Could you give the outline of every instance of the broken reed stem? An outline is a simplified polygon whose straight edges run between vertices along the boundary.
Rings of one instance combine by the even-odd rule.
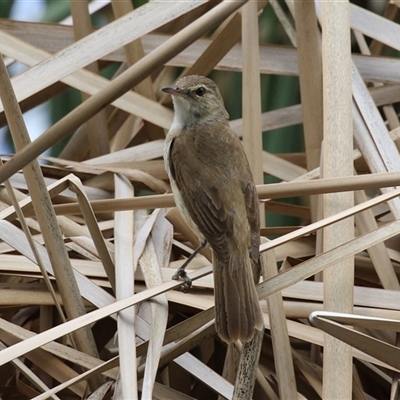
[[[264,330],[264,326],[262,330],[255,330],[255,334],[251,341],[242,345],[239,367],[235,382],[232,400],[249,400],[252,398],[257,372],[258,362],[263,342]]]
[[[322,65],[320,43],[320,33],[317,20],[314,2],[307,2],[298,1],[294,2],[298,56],[299,76],[303,121],[304,139],[307,168],[309,171],[319,168],[321,156],[321,147],[323,132],[322,85]],[[318,209],[318,197],[313,195],[310,199],[310,205],[312,220],[316,222]]]
[[[297,392],[290,340],[288,333],[285,312],[283,302],[282,293],[278,292],[270,296],[266,299],[270,324],[270,328],[277,378],[279,390],[279,398],[282,400],[290,400],[297,397]],[[274,251],[275,250],[271,249],[263,253],[260,258],[263,279],[266,280],[278,275],[278,267]],[[261,238],[263,243],[268,241],[264,238]]]
[[[86,312],[73,272],[72,267],[51,202],[40,166],[37,160],[26,166],[23,170],[41,230],[48,252],[62,299],[68,318],[73,319],[85,314]],[[30,140],[10,79],[2,57],[0,55],[0,95],[16,149],[19,151],[29,146]],[[74,339],[78,349],[97,358],[98,354],[91,328],[85,327],[84,329],[74,332]],[[100,380],[92,382],[94,388],[98,387]]]
[[[400,188],[393,191],[368,200],[363,203],[345,210],[339,213],[310,224],[272,240],[260,245],[260,251],[262,252],[276,247],[282,244],[309,234],[327,226],[363,211],[368,210],[376,205],[389,201],[393,198],[397,197],[400,193]]]
[[[24,232],[37,264],[38,265],[43,276],[43,279],[50,294],[53,300],[59,316],[62,322],[66,322],[66,318],[61,306],[60,302],[58,301],[56,293],[50,281],[49,274],[48,274],[38,251],[36,244],[34,240],[27,224],[24,216],[17,199],[12,186],[8,180],[4,182],[4,184],[19,221]],[[2,162],[0,158],[0,165],[2,165]],[[69,338],[73,341],[73,337]]]
[[[72,320],[41,333],[37,335],[24,340],[6,349],[1,351],[0,366],[32,350],[42,346],[61,337],[84,327],[110,315],[150,299],[158,295],[181,286],[183,282],[173,281],[169,281],[158,286],[136,294],[130,297],[115,302]],[[212,272],[212,266],[206,266],[197,271],[190,276],[192,280],[198,279]]]
[[[187,68],[181,76],[186,75],[186,76],[196,74],[207,76],[210,74],[218,63],[231,49],[240,39],[241,35],[241,17],[239,12],[236,12],[221,30],[214,36],[212,41],[205,51],[200,56],[189,68]]]
[[[296,25],[297,43],[299,62],[299,74],[302,108],[307,168],[311,170],[319,167],[323,127],[322,92],[322,68],[320,42],[320,34],[316,15],[314,2],[294,2]]]
[[[328,251],[302,263],[295,268],[284,271],[277,276],[263,282],[258,285],[257,290],[260,300],[297,283],[304,280],[330,267],[335,268],[336,264],[372,246],[396,236],[400,233],[400,220],[397,220],[362,236],[356,238],[338,247]]]
[[[36,158],[42,153],[61,140],[66,137],[98,112],[135,86],[148,76],[156,69],[163,66],[169,60],[226,18],[244,4],[246,0],[234,1],[236,2],[224,1],[216,6],[206,14],[200,17],[191,24],[173,36],[155,50],[144,57],[98,92],[51,127],[37,139],[13,156],[11,160],[0,168],[0,183],[5,180]]]
[[[267,199],[280,198],[347,191],[367,189],[376,189],[384,187],[396,186],[400,186],[400,172],[390,172],[356,176],[352,176],[336,178],[330,178],[307,181],[302,181],[284,182],[275,184],[257,185],[257,191],[260,199]],[[129,199],[93,200],[91,204],[95,213],[112,212],[126,210],[159,208],[166,207],[174,207],[175,205],[172,193],[162,195],[151,195]],[[78,203],[71,203],[67,204],[57,204],[53,206],[58,215],[76,214],[80,214],[80,208]],[[32,215],[27,212],[26,215]]]
[[[353,173],[353,140],[351,58],[350,25],[350,10],[349,1],[343,2],[323,2],[322,7],[322,47],[324,138],[322,146],[322,156],[321,171],[324,178],[347,176]],[[324,339],[323,366],[323,398],[330,399],[352,398],[352,348],[348,345],[332,336],[325,334]],[[324,285],[324,310],[352,313],[353,307],[354,265],[354,257],[348,257],[330,268],[324,271],[323,277]],[[354,218],[351,217],[323,229],[322,240],[322,247],[324,252],[350,241],[354,236]],[[352,207],[354,203],[354,193],[330,193],[323,196],[321,204],[323,217],[328,217]]]
[[[383,288],[391,290],[400,290],[400,285],[393,265],[389,255],[385,243],[380,243],[375,246],[368,249],[368,253],[374,267],[379,278]],[[355,214],[355,223],[360,234],[368,232],[377,228],[378,224],[371,209],[369,209],[359,214]],[[361,204],[368,200],[365,191],[354,191],[354,199],[357,204]]]
[[[242,107],[243,129],[243,145],[248,158],[254,181],[257,185],[264,182],[263,165],[263,157],[261,113],[261,92],[260,81],[259,58],[258,11],[257,2],[249,1],[242,9],[242,38],[243,60],[242,75],[243,79],[242,84]],[[264,207],[260,207],[260,218],[261,226],[265,226],[265,211]]]
[[[400,233],[400,221],[395,221],[363,236],[355,239],[335,249],[329,251],[303,263],[296,268],[284,272],[258,285],[257,290],[260,299],[264,298],[278,292],[327,268],[342,260],[363,250],[375,244],[386,240]],[[135,295],[129,298],[116,302],[78,318],[73,321],[69,321],[21,342],[2,351],[2,356],[0,360],[0,365],[4,365],[11,360],[60,337],[117,312],[138,303],[151,298],[181,285],[181,282],[168,282]],[[194,280],[212,272],[211,265],[200,269],[190,276]],[[211,312],[214,310],[209,310],[207,312]]]
[[[126,298],[134,294],[134,271],[132,267],[133,252],[134,232],[134,216],[133,211],[123,211],[115,213],[114,220],[115,265],[116,271],[116,300]],[[136,347],[135,342],[136,335],[135,324],[135,319],[136,307],[132,307],[118,313],[118,336],[120,360],[120,366],[121,388],[124,398],[137,399],[138,388],[137,383]],[[116,198],[123,197],[134,197],[134,192],[133,187],[125,177],[116,174],[114,177],[115,191]]]
[[[109,138],[106,115],[103,109],[101,111],[88,120],[85,127],[87,133],[90,156],[94,157],[109,153]],[[80,2],[72,1],[70,4],[71,10],[71,14],[73,21],[73,28],[75,41],[78,41],[84,37],[92,33],[91,15],[90,16],[87,2]],[[86,69],[96,74],[101,73],[97,62],[94,62],[86,66]],[[91,97],[86,93],[82,92],[81,94],[83,102]]]
[[[124,46],[124,50],[126,58],[127,65],[130,66],[134,64],[145,56],[145,53],[141,39],[137,39],[132,42]],[[153,82],[150,76],[144,79],[135,86],[135,91],[140,94],[152,100],[156,101],[156,95],[153,86]],[[113,11],[116,19],[122,17],[130,12],[134,10],[132,2],[122,2],[118,0],[111,0]],[[165,136],[162,127],[152,124],[147,121],[142,121],[147,125],[146,129],[148,134],[149,140],[163,139]]]

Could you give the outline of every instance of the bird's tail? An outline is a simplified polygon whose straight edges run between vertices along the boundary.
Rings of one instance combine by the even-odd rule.
[[[232,254],[228,263],[220,260],[213,253],[214,279],[215,302],[216,324],[216,330],[221,339],[228,343],[238,340],[245,342],[249,342],[253,337],[255,333],[255,329],[261,330],[263,326],[263,321],[262,314],[254,282],[251,261],[247,253],[243,254]]]

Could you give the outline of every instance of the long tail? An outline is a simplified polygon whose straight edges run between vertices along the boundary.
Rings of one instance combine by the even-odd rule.
[[[216,330],[221,339],[228,343],[238,340],[245,342],[249,342],[253,337],[255,333],[255,329],[262,330],[263,322],[262,314],[255,287],[251,262],[247,253],[243,254],[232,254],[229,263],[220,261],[213,253],[214,279],[216,323]]]

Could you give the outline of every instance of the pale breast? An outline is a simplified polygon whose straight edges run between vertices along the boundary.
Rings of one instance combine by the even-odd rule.
[[[186,206],[185,206],[183,198],[179,189],[174,179],[170,170],[170,150],[172,141],[174,137],[172,133],[170,136],[172,129],[171,129],[167,136],[164,147],[164,156],[165,166],[170,182],[176,205],[182,217],[191,230],[194,232],[201,242],[204,241],[204,237],[199,230],[197,226],[193,221]]]

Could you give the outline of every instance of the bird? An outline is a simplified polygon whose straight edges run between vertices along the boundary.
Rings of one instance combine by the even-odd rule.
[[[258,195],[249,164],[241,140],[231,129],[229,123],[229,116],[217,85],[209,78],[197,74],[179,78],[174,85],[162,87],[162,91],[173,96],[174,118],[170,129],[166,136],[164,148],[164,161],[176,205],[184,220],[199,239],[200,245],[196,252],[207,244],[211,247],[214,279],[215,311],[215,325],[217,334],[225,343],[232,343],[236,341],[250,342],[256,331],[263,329],[263,318],[255,286],[260,276],[260,223]],[[182,269],[175,276],[181,277],[190,284],[190,280]]]

